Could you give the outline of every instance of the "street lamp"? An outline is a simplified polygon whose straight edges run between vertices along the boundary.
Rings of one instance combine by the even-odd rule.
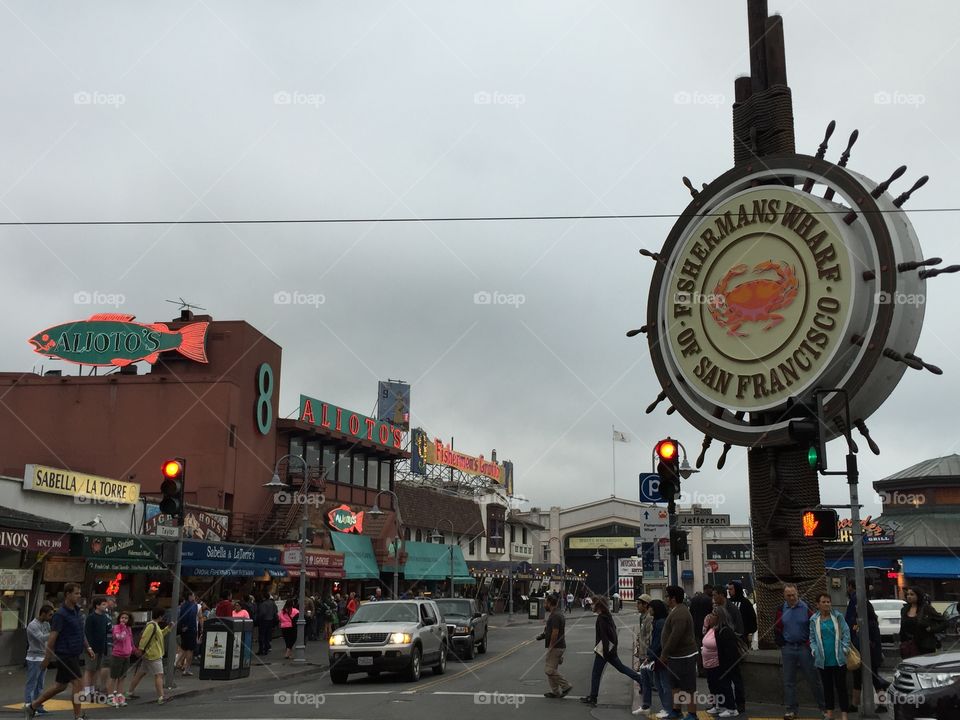
[[[403,546],[402,527],[402,522],[399,499],[395,492],[390,490],[381,490],[376,494],[372,508],[368,511],[368,515],[379,516],[384,512],[379,508],[377,502],[382,494],[389,494],[393,499],[396,520],[397,533],[395,540],[395,551],[393,581],[393,600],[398,599],[398,580],[400,569],[400,558]]]
[[[450,525],[451,535],[451,544],[449,545],[450,567],[450,578],[449,597],[454,598],[454,591],[453,587],[454,583],[454,567],[453,544],[453,535],[455,531],[452,522],[449,518],[440,518],[437,522],[445,522]],[[443,541],[443,536],[437,527],[435,527],[431,535],[431,540]]]
[[[610,564],[609,547],[601,545],[594,556],[595,559],[599,560],[601,556],[599,549],[604,549],[606,552],[606,589],[605,593],[609,598],[610,592]]]
[[[304,496],[302,503],[302,524],[300,536],[300,548],[301,552],[300,565],[299,592],[297,628],[297,637],[294,649],[294,664],[306,664],[305,651],[305,604],[306,570],[306,545],[309,521],[308,514],[308,505],[306,501],[309,479],[309,468],[303,456],[288,454],[277,460],[271,481],[262,487],[278,491],[288,486],[281,481],[278,470],[280,463],[288,459],[297,459],[303,464],[303,479],[302,492]]]

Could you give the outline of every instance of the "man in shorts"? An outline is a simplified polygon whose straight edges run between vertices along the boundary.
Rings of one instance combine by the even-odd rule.
[[[92,660],[96,654],[86,641],[83,624],[78,606],[81,595],[80,585],[73,583],[67,583],[64,588],[64,603],[53,616],[42,667],[45,670],[53,659],[57,659],[58,667],[55,679],[55,684],[32,702],[24,707],[25,717],[29,719],[34,717],[43,703],[57,695],[70,685],[74,718],[78,720],[83,718],[80,704],[82,672],[80,668],[81,654],[85,651]]]
[[[95,702],[97,690],[96,685],[101,669],[109,667],[108,651],[109,621],[107,614],[107,599],[99,596],[92,601],[92,611],[88,614],[85,624],[85,634],[87,643],[93,650],[95,654],[94,658],[86,663],[84,674],[84,685],[82,701]]]
[[[191,669],[198,639],[198,613],[199,609],[193,592],[188,590],[180,607],[177,629],[180,639],[180,645],[181,655],[176,666],[181,670],[184,676],[192,675]]]
[[[697,714],[695,697],[697,689],[697,658],[699,654],[694,628],[692,615],[684,602],[684,590],[678,586],[667,586],[666,591],[669,613],[662,629],[660,662],[667,667],[671,676],[671,685],[673,690],[674,712],[678,717],[684,703],[688,705],[688,713],[683,720],[697,720]]]
[[[163,704],[166,700],[163,693],[163,677],[164,673],[163,660],[165,649],[165,638],[172,628],[172,624],[164,626],[165,609],[161,608],[155,608],[152,613],[152,619],[142,631],[138,647],[143,653],[139,668],[130,686],[127,698],[134,699],[138,697],[135,693],[135,689],[143,678],[149,674],[153,676],[157,697],[157,704]]]

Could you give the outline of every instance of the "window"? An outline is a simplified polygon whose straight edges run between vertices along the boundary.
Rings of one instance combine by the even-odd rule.
[[[422,533],[420,529],[416,529],[416,541],[418,542],[422,542],[423,538],[422,537]]]
[[[289,454],[298,457],[302,457],[304,452],[303,445],[303,440],[298,437],[291,437],[289,445]]]
[[[332,446],[324,446],[322,452],[322,466],[326,474],[326,481],[335,481],[336,477],[337,449]]]
[[[312,477],[318,470],[320,466],[320,445],[318,441],[308,441],[305,445],[305,458],[308,469],[308,477]],[[295,462],[291,464],[291,470],[298,473],[302,472],[302,464]]]
[[[405,527],[407,528],[404,528],[404,538],[407,542],[411,540],[411,530],[409,527]]]
[[[378,486],[379,472],[379,468],[380,462],[375,458],[368,458],[367,462],[366,477],[366,487],[376,490]]]
[[[471,538],[469,542],[468,551],[468,555],[472,555],[471,556],[475,554],[475,539]]]
[[[393,461],[388,460],[381,460],[379,467],[379,490],[390,490],[390,479]]]
[[[347,486],[351,481],[351,474],[352,456],[347,453],[341,453],[338,458],[336,481]]]
[[[522,531],[522,541],[521,539],[522,544],[526,545],[527,541],[527,528],[523,526]]]
[[[510,542],[515,544],[516,540],[516,528],[513,524],[510,527]]]
[[[354,454],[352,457],[352,471],[353,469],[352,481],[353,485],[360,486],[364,486],[365,484],[366,465],[365,458],[359,454]]]
[[[230,425],[228,443],[230,448],[236,448],[237,425]]]
[[[751,552],[750,547],[746,545],[724,544],[707,544],[706,549],[706,553],[707,559],[720,560],[751,560]]]

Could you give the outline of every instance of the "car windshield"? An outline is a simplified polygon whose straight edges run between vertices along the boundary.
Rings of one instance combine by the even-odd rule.
[[[387,603],[374,602],[362,605],[351,618],[350,624],[361,623],[390,622],[409,622],[414,623],[418,621],[417,607],[413,604]]]
[[[872,600],[871,603],[873,606],[875,611],[899,611],[903,606],[905,602],[898,600]]]
[[[453,615],[468,616],[472,615],[473,603],[469,600],[437,600],[436,602],[444,616]]]

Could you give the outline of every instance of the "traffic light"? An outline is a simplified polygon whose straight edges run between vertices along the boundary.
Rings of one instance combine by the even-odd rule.
[[[182,524],[184,513],[184,501],[185,469],[186,461],[182,458],[173,458],[164,461],[161,467],[163,479],[161,486],[162,498],[159,505],[160,512],[175,518],[178,525]]]
[[[688,535],[686,530],[678,529],[670,530],[670,545],[671,553],[675,555],[680,560],[684,560],[689,559],[689,552]]]
[[[658,442],[655,447],[655,452],[658,458],[657,473],[660,480],[660,495],[669,503],[673,503],[680,490],[679,451],[678,443],[669,437]]]
[[[823,394],[817,396],[817,405],[810,405],[797,402],[793,403],[789,411],[793,419],[789,420],[788,429],[789,437],[806,450],[808,463],[811,468],[819,472],[827,470],[826,446],[824,428],[822,421],[822,404]]]
[[[803,538],[808,538],[824,540],[836,540],[838,536],[838,517],[835,510],[823,510],[810,509],[802,511],[801,516]]]

